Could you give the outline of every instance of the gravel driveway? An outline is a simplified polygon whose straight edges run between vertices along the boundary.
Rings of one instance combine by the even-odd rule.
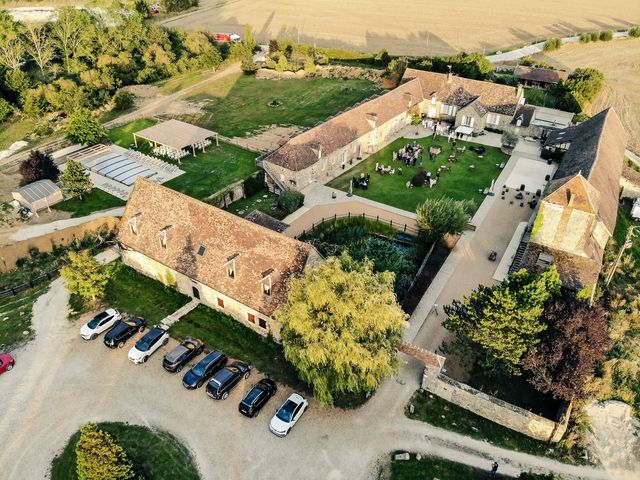
[[[255,373],[237,387],[226,401],[211,401],[203,390],[188,391],[181,386],[181,375],[168,374],[160,367],[163,354],[173,343],[156,353],[147,364],[133,365],[127,358],[127,349],[109,351],[100,340],[87,343],[78,336],[79,323],[66,319],[68,297],[61,278],[35,303],[33,323],[37,338],[16,352],[16,369],[0,377],[0,394],[4,403],[0,424],[0,476],[2,480],[42,479],[48,476],[51,460],[66,444],[68,439],[84,422],[121,421],[162,428],[179,438],[194,454],[204,479],[360,479],[377,478],[377,461],[391,450],[402,449],[430,453],[485,468],[496,458],[501,465],[501,472],[515,474],[525,467],[566,474],[582,474],[584,478],[607,479],[606,474],[592,469],[571,467],[549,460],[499,449],[489,444],[407,419],[402,410],[419,383],[420,365],[410,364],[402,370],[400,380],[388,380],[369,403],[356,411],[322,409],[311,399],[309,410],[287,438],[279,439],[268,431],[268,422],[276,407],[291,391],[283,387],[256,419],[246,419],[237,412],[237,405],[243,394],[259,377]]]

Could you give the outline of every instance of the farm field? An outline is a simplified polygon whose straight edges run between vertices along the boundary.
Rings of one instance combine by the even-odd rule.
[[[233,1],[219,0],[202,0],[200,9],[192,14],[164,21],[165,25],[194,29],[203,28],[213,31],[243,33],[245,23],[252,24],[258,41],[265,41],[272,37],[287,38],[319,46],[339,47],[372,52],[385,48],[396,54],[446,54],[461,51],[493,51],[527,43],[543,37],[568,35],[576,32],[623,28],[640,22],[640,3],[628,0],[612,0],[605,3],[594,0],[540,0],[534,3],[505,0],[493,0],[490,10],[487,3],[475,0],[443,1],[402,0],[398,2],[383,0],[354,0],[347,2],[336,0],[324,0],[313,2],[302,0],[272,0],[265,9],[265,2],[258,0]]]
[[[553,52],[536,56],[537,59],[549,62],[563,68],[572,69],[579,67],[591,67],[599,69],[606,75],[606,86],[591,108],[590,114],[594,114],[610,106],[615,108],[629,134],[629,140],[628,147],[636,153],[640,155],[640,79],[638,75],[638,58],[640,58],[640,39],[630,39],[613,42],[602,42],[589,44],[569,45]]]

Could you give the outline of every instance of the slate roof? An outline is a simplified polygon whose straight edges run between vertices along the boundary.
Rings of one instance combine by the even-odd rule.
[[[395,89],[373,99],[362,103],[296,136],[263,160],[267,162],[281,166],[293,171],[300,171],[313,165],[319,161],[318,152],[321,148],[321,156],[329,155],[368,133],[373,130],[373,123],[379,126],[408,110],[423,100],[420,82],[416,80],[404,83]]]
[[[279,233],[283,233],[289,226],[289,224],[283,222],[259,210],[255,209],[248,213],[244,218],[247,220]]]
[[[413,79],[418,78],[421,82],[424,98],[429,99],[435,96],[438,100],[450,105],[455,105],[459,107],[464,107],[477,99],[487,111],[512,116],[515,112],[522,94],[517,87],[508,86],[490,82],[469,79],[459,76],[419,70],[409,68],[405,70],[404,79]]]
[[[525,128],[530,126],[536,110],[536,106],[526,105],[520,105],[517,110],[511,122],[512,125],[517,125],[518,117],[522,116],[521,126]]]
[[[522,80],[538,82],[550,84],[555,84],[562,80],[563,81],[567,81],[569,74],[565,71],[544,68],[523,66],[518,66],[514,71],[514,75],[517,79]]]
[[[268,316],[286,299],[288,278],[301,274],[313,250],[311,246],[273,231],[190,197],[147,180],[138,177],[129,199],[121,221],[118,239],[123,247],[137,251],[158,262],[224,294],[229,297]],[[264,295],[262,288],[262,281],[270,270],[272,281],[272,295]],[[235,256],[235,278],[228,276],[226,264]],[[160,231],[166,228],[167,248],[163,248],[160,241]],[[132,233],[128,223],[135,216],[137,234]],[[203,255],[198,254],[202,245],[204,249]]]
[[[559,167],[554,176],[554,180],[571,178],[579,174],[586,178],[600,195],[599,214],[610,233],[614,231],[616,221],[620,188],[620,181],[627,139],[627,135],[617,114],[613,109],[609,108],[601,112],[590,119],[577,126],[550,133],[545,145],[561,142],[570,142],[570,146],[564,155]]]

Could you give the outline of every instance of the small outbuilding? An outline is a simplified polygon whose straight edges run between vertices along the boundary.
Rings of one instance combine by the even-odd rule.
[[[521,85],[527,87],[534,87],[547,88],[560,82],[568,80],[569,73],[565,71],[546,68],[522,66],[518,66],[514,71],[514,75]]]
[[[21,206],[27,208],[33,212],[37,212],[65,200],[62,191],[52,180],[45,179],[34,182],[19,188],[12,192],[13,199],[19,202]]]

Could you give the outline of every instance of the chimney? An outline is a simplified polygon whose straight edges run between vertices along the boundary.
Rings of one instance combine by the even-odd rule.
[[[452,69],[452,65],[447,65],[447,66],[449,70],[447,74],[447,83],[452,83],[453,78]]]

